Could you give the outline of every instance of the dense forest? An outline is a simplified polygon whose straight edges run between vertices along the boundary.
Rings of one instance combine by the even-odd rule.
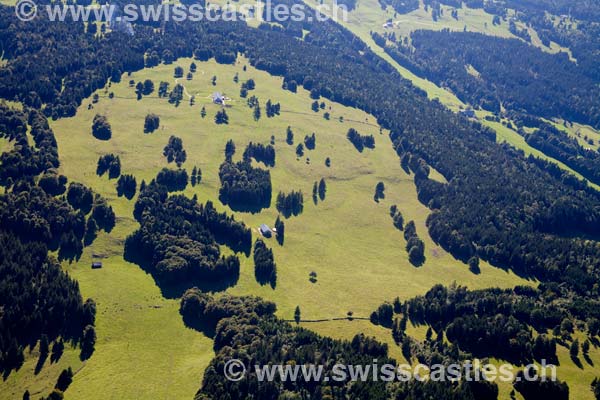
[[[396,365],[396,361],[388,357],[388,346],[363,335],[357,335],[350,341],[335,340],[320,336],[306,329],[294,327],[274,316],[275,304],[253,297],[235,297],[228,295],[213,297],[194,288],[187,291],[182,298],[180,311],[187,324],[214,335],[214,348],[216,355],[205,372],[201,388],[196,395],[195,400],[239,398],[258,398],[266,400],[288,398],[377,399],[441,398],[451,400],[492,400],[497,398],[497,388],[494,384],[483,382],[444,383],[412,381],[404,383],[393,383],[383,380],[373,380],[350,382],[349,378],[317,382],[300,379],[283,383],[279,378],[272,382],[258,381],[253,365],[282,364],[300,365],[311,364],[323,365],[326,376],[332,377],[332,366],[337,363],[352,365],[372,365],[375,358],[379,365],[387,364]],[[245,379],[237,382],[225,379],[223,371],[226,360],[239,359],[246,363],[247,373]]]
[[[552,126],[546,123],[542,123],[539,129],[535,129],[530,135],[524,135],[527,143],[531,146],[541,151],[545,154],[558,160],[564,163],[590,181],[600,185],[600,152],[581,146],[575,138],[570,137],[567,133]]]
[[[546,118],[560,118],[600,128],[600,88],[598,82],[587,76],[581,67],[570,61],[565,53],[554,55],[515,39],[507,39],[469,32],[433,31],[419,30],[411,34],[410,45],[386,48],[386,51],[400,63],[437,84],[449,88],[463,101],[497,113],[503,108],[524,112]]]
[[[191,282],[204,284],[221,281],[236,282],[239,274],[239,260],[237,256],[222,256],[218,244],[225,244],[234,250],[249,253],[251,245],[251,232],[244,224],[225,214],[217,212],[212,203],[198,204],[196,199],[190,199],[182,195],[169,196],[167,188],[154,181],[141,190],[134,209],[134,216],[140,224],[140,228],[128,237],[125,244],[125,257],[151,272],[163,289],[167,286],[186,285],[191,286]]]
[[[11,232],[0,230],[0,304],[3,311],[0,317],[0,371],[5,378],[14,369],[18,369],[24,361],[24,351],[26,347],[35,345],[38,340],[43,338],[46,342],[74,341],[78,344],[83,337],[83,331],[88,326],[93,326],[95,319],[95,304],[90,300],[83,302],[77,282],[64,273],[56,259],[48,255],[48,248],[42,243],[37,241],[31,242],[22,241]]]
[[[570,49],[578,65],[585,74],[597,81],[600,80],[600,69],[596,68],[600,61],[600,4],[594,1],[582,0],[545,0],[533,1],[511,0],[467,0],[463,2],[456,0],[424,0],[425,5],[433,8],[434,15],[441,4],[459,9],[463,7],[463,3],[470,8],[482,8],[488,13],[494,16],[494,23],[503,23],[502,20],[506,20],[509,14],[509,9],[516,11],[509,21],[510,27],[514,26],[514,18],[529,26],[534,28],[543,44],[549,47],[552,41]],[[419,5],[418,0],[379,0],[382,6],[390,5],[398,13],[404,14],[417,9]]]
[[[82,345],[81,357],[85,359],[93,352],[84,339],[84,331],[92,331],[95,319],[95,305],[92,300],[83,301],[77,283],[64,272],[55,258],[49,255],[49,250],[56,251],[60,259],[74,259],[80,256],[90,224],[86,222],[86,214],[91,213],[87,221],[93,221],[100,199],[95,199],[91,190],[73,182],[66,188],[67,178],[57,174],[58,156],[54,135],[43,115],[34,110],[18,111],[0,104],[0,133],[14,143],[14,148],[0,157],[0,172],[5,188],[4,193],[0,195],[0,295],[0,369],[5,378],[14,369],[18,369],[24,361],[24,348],[34,346],[40,339],[44,346],[54,342],[56,346],[64,341],[71,341]],[[36,147],[29,145],[26,133],[28,128]],[[42,351],[38,364],[42,366],[48,354]],[[61,354],[57,353],[52,356],[58,359]]]
[[[569,347],[574,364],[581,365],[578,352],[571,349],[579,346],[579,340],[575,335],[575,326],[586,333],[586,339],[582,348],[589,348],[590,342],[595,343],[600,333],[599,313],[593,310],[598,307],[598,300],[565,302],[560,292],[565,289],[555,284],[542,284],[537,288],[519,286],[512,289],[500,289],[494,288],[474,291],[455,285],[447,287],[438,284],[424,295],[409,299],[403,302],[397,297],[393,303],[382,304],[371,316],[372,322],[391,328],[393,338],[402,348],[402,352],[407,359],[415,358],[420,362],[429,365],[436,362],[455,362],[478,358],[492,357],[505,360],[518,365],[544,360],[548,363],[558,363],[556,352],[558,346]],[[528,399],[546,398],[541,394],[554,391],[556,398],[568,398],[568,387],[560,381],[551,384],[546,388],[536,387],[541,382],[516,382],[514,388]],[[428,326],[425,342],[419,342],[407,335],[406,328],[408,323]]]
[[[220,200],[225,204],[229,204],[234,210],[258,210],[270,207],[272,192],[270,171],[253,167],[249,159],[234,163],[228,159],[220,166],[219,173],[221,184],[219,195]]]
[[[500,2],[487,2],[486,11],[499,15],[506,15],[506,8],[511,8],[518,11],[517,17],[523,22],[535,28],[542,42],[548,46],[553,41],[570,49],[577,63],[586,74],[597,81],[600,80],[600,70],[597,66],[600,62],[600,4],[594,1],[580,0],[573,1],[569,0],[550,0],[532,1],[504,0]]]

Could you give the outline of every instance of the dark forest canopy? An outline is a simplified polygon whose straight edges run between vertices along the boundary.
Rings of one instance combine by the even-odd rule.
[[[539,129],[535,129],[531,134],[524,135],[527,143],[531,146],[541,151],[545,154],[558,160],[564,163],[593,183],[600,184],[600,152],[582,147],[575,138],[570,137],[567,133],[556,128],[548,124],[542,123]]]
[[[40,112],[33,110],[27,113],[11,109],[5,105],[0,104],[0,136],[14,142],[14,149],[0,154],[0,184],[6,185],[23,178],[30,179],[42,173],[59,167],[57,144],[53,133],[45,117]],[[33,138],[34,144],[29,143],[27,136],[27,128],[28,124],[30,129],[29,133]]]
[[[221,187],[219,191],[219,197],[222,202],[229,205],[234,209],[241,210],[258,210],[270,207],[272,192],[270,171],[253,167],[249,159],[246,159],[235,163],[227,159],[220,167],[219,172],[219,176],[221,183]]]
[[[387,345],[363,335],[357,335],[350,341],[336,340],[320,336],[308,330],[296,327],[275,317],[275,305],[255,297],[236,297],[229,295],[214,297],[193,287],[182,296],[180,311],[187,324],[209,332],[213,336],[216,355],[205,372],[201,387],[195,396],[196,400],[235,398],[257,398],[268,400],[304,396],[308,398],[387,399],[431,398],[453,400],[493,400],[497,398],[497,388],[495,384],[486,382],[465,382],[454,384],[447,382],[421,382],[414,380],[404,383],[368,380],[351,382],[348,378],[335,382],[332,378],[329,383],[299,379],[282,384],[279,380],[271,382],[258,380],[253,365],[283,364],[300,365],[315,364],[324,366],[324,373],[331,377],[333,365],[337,363],[348,365],[371,365],[376,358],[378,365],[388,364],[396,366],[396,361],[389,357]],[[224,366],[229,359],[245,360],[247,374],[243,380],[236,382],[225,379]]]
[[[104,175],[104,173],[108,171],[109,180],[110,179],[118,178],[121,173],[121,162],[119,156],[111,153],[101,156],[98,161],[96,173],[100,176]]]
[[[83,302],[77,282],[64,273],[56,259],[48,256],[47,246],[39,242],[24,243],[12,233],[0,230],[0,239],[0,307],[3,311],[0,315],[0,372],[6,376],[12,369],[20,367],[24,360],[23,352],[27,346],[34,345],[43,335],[47,341],[52,342],[58,339],[79,341],[86,326],[95,324],[95,304],[90,300]]]
[[[600,332],[600,314],[597,300],[566,301],[564,288],[554,284],[542,284],[537,288],[519,286],[512,289],[502,289],[494,288],[479,290],[469,290],[465,287],[436,285],[424,295],[415,297],[402,302],[397,298],[394,303],[394,312],[416,325],[428,325],[439,333],[443,331],[449,341],[463,351],[476,357],[493,357],[507,360],[519,364],[545,359],[549,362],[557,363],[556,352],[557,343],[564,346],[573,341],[574,325],[584,326],[587,334],[593,340]],[[404,327],[395,318],[392,324],[393,315],[388,315],[385,319],[379,318],[379,323],[393,325],[393,334],[396,338],[403,336]],[[532,335],[532,328],[538,335]]]
[[[433,31],[419,30],[411,34],[411,45],[387,49],[388,53],[400,63],[437,84],[451,89],[461,100],[494,112],[500,112],[502,108],[523,112],[546,118],[560,118],[600,127],[600,88],[596,81],[588,77],[582,67],[570,61],[567,54],[550,54],[519,40],[500,38],[471,32]]]
[[[83,343],[84,333],[92,331],[95,318],[95,304],[90,300],[83,302],[77,283],[64,272],[56,259],[48,255],[48,250],[57,251],[59,259],[75,259],[80,256],[84,245],[84,236],[87,232],[86,215],[92,210],[88,222],[92,220],[101,199],[95,198],[90,190],[82,185],[71,183],[65,195],[67,178],[54,172],[58,162],[56,140],[45,118],[37,111],[16,111],[0,105],[0,130],[4,136],[15,142],[14,149],[0,155],[0,176],[4,177],[5,193],[0,195],[0,309],[0,369],[6,377],[13,369],[20,367],[24,359],[23,352],[27,346],[34,346],[39,339],[47,342],[72,340],[76,343]],[[94,349],[84,344],[81,357],[86,359]],[[28,125],[36,146],[30,146],[25,135]],[[40,178],[36,186],[35,179],[39,173],[44,173]]]
[[[159,171],[156,178],[156,182],[160,185],[165,187],[169,191],[179,191],[184,190],[187,186],[189,178],[186,169],[174,169],[164,168]]]
[[[142,190],[135,205],[134,216],[140,224],[140,228],[128,237],[125,244],[125,254],[128,259],[135,261],[149,270],[160,283],[169,285],[200,281],[211,282],[222,280],[236,281],[239,274],[239,258],[234,255],[226,257],[222,256],[218,244],[226,244],[234,250],[249,253],[251,245],[251,232],[244,224],[225,214],[217,212],[212,203],[198,204],[196,200],[180,195],[168,196],[168,189],[153,181]]]
[[[598,21],[600,18],[600,7],[597,3],[587,0],[537,0],[533,1],[523,0],[464,0],[464,4],[470,8],[484,8],[487,12],[505,15],[508,8],[528,14],[534,14],[547,12],[556,15],[571,15],[576,18],[583,20]],[[381,3],[390,5],[399,13],[404,14],[419,8],[419,0],[405,0],[383,1]],[[425,5],[431,6],[435,6],[436,3],[458,8],[462,8],[463,4],[463,0],[424,0]]]
[[[482,8],[488,13],[495,23],[503,23],[510,17],[509,24],[512,33],[529,41],[531,40],[527,31],[516,28],[515,20],[535,29],[542,44],[548,47],[554,42],[570,50],[582,72],[596,81],[600,80],[600,70],[597,66],[600,62],[600,2],[587,0],[538,0],[534,1],[514,0],[468,0],[464,1],[456,0],[424,0],[425,5],[433,8],[433,15],[440,15],[440,4],[462,9],[463,3],[470,8]],[[379,0],[382,7],[390,4],[396,12],[403,14],[419,8],[419,0]]]

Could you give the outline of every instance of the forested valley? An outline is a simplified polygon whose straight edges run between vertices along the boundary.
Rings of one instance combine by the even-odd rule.
[[[410,44],[387,49],[388,53],[403,65],[441,86],[450,88],[462,100],[477,107],[481,107],[495,113],[500,113],[503,108],[549,119],[557,118],[584,123],[596,127],[600,126],[600,91],[597,80],[588,77],[584,68],[572,62],[566,53],[552,55],[519,40],[499,38],[472,32],[452,32],[445,30],[438,32],[421,30],[413,33],[410,38]]]

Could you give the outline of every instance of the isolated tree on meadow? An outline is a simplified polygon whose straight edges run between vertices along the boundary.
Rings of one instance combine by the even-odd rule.
[[[92,132],[93,136],[100,140],[108,140],[112,137],[112,132],[111,127],[106,117],[102,115],[96,114],[93,120],[92,127]]]
[[[160,124],[160,119],[158,115],[151,113],[146,115],[144,125],[144,133],[149,133],[153,132],[159,128]]]
[[[299,306],[298,305],[295,309],[294,315],[294,319],[297,324],[299,324],[301,319],[301,311]]]
[[[327,189],[326,186],[325,179],[323,178],[321,178],[320,182],[319,180],[318,191],[319,197],[322,202],[325,198]]]
[[[174,76],[175,78],[179,78],[183,77],[184,71],[182,67],[180,66],[176,66],[174,70]]]
[[[215,116],[215,123],[218,124],[228,124],[229,120],[229,118],[225,110],[223,109],[219,111],[218,111]]]

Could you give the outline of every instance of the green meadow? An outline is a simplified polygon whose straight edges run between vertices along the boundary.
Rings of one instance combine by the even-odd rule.
[[[188,72],[191,58],[137,72],[98,92],[100,102],[84,101],[75,117],[51,122],[59,145],[62,172],[72,181],[82,182],[109,200],[117,216],[117,225],[109,234],[102,232],[77,262],[63,264],[66,271],[79,282],[83,296],[95,298],[98,307],[96,351],[88,361],[81,363],[76,350],[69,349],[57,364],[46,364],[39,375],[33,374],[38,352],[33,348],[22,368],[2,383],[0,398],[19,398],[26,388],[37,397],[48,394],[61,370],[70,365],[77,374],[66,394],[66,399],[143,399],[148,398],[191,399],[201,383],[203,372],[213,355],[211,339],[185,326],[178,312],[178,299],[165,298],[151,276],[123,259],[123,240],[139,226],[132,216],[134,201],[116,195],[116,180],[96,176],[97,159],[108,152],[120,155],[123,173],[136,175],[138,183],[150,181],[162,167],[172,167],[161,153],[171,134],[181,138],[188,157],[183,166],[190,172],[195,165],[202,170],[202,183],[186,189],[183,194],[214,203],[219,210],[230,212],[253,229],[253,238],[259,237],[257,228],[262,222],[272,226],[278,214],[273,201],[279,191],[303,190],[305,202],[303,214],[285,220],[286,234],[284,246],[269,238],[278,268],[277,287],[262,286],[255,282],[253,260],[240,254],[242,265],[238,283],[226,291],[238,295],[256,295],[277,303],[279,317],[292,320],[295,307],[300,306],[303,319],[312,320],[344,317],[349,310],[357,317],[367,317],[381,302],[423,294],[434,284],[456,282],[474,289],[535,283],[482,263],[480,275],[473,275],[466,267],[432,242],[424,225],[430,210],[418,202],[414,182],[401,168],[386,131],[381,131],[372,115],[325,100],[325,110],[312,111],[309,93],[300,88],[296,94],[281,89],[282,79],[254,69],[241,57],[235,65],[218,65],[214,61],[198,63],[192,80],[178,79],[185,88],[183,101],[177,107],[156,94],[160,80],[174,87],[173,69],[178,64]],[[232,138],[237,146],[236,160],[250,141],[267,144],[274,136],[277,162],[271,170],[273,193],[272,207],[255,214],[235,212],[218,202],[218,169],[223,160],[225,143]],[[403,361],[400,349],[393,343],[390,331],[364,320],[303,322],[303,326],[324,335],[349,339],[361,331],[389,344],[391,356]],[[393,227],[388,208],[395,203],[407,221],[414,220],[426,248],[426,263],[417,269],[408,262],[403,234]],[[591,398],[588,387],[593,368],[585,365],[585,381],[578,378],[583,374],[561,349],[559,377],[567,380],[577,398]],[[258,122],[239,93],[241,83],[252,77],[257,87],[248,94],[257,96],[262,106],[262,117]],[[376,148],[359,153],[345,137],[349,127],[375,136]],[[92,118],[97,114],[106,115],[112,127],[112,139],[100,142],[91,135]],[[218,91],[229,97],[229,125],[215,125],[214,115],[221,107],[212,103],[211,94]],[[140,81],[152,79],[156,91],[138,101],[129,80]],[[313,183],[323,178],[327,181],[327,198],[315,205],[311,198]],[[314,131],[317,148],[297,158],[295,146]],[[144,117],[150,112],[160,116],[160,128],[152,134],[143,134]],[[281,104],[281,115],[267,119],[264,106],[267,100]],[[376,183],[385,182],[385,198],[376,203],[373,198]],[[285,131],[289,125],[294,133],[294,146],[285,143]],[[424,337],[425,327],[410,327],[408,332],[418,338]],[[103,269],[92,270],[90,266],[93,257],[102,257]],[[511,385],[500,384],[503,399],[507,397]],[[311,284],[308,274],[317,272],[317,281]],[[592,360],[600,363],[600,355],[593,349]],[[432,178],[444,181],[439,173],[432,171]],[[331,158],[331,167],[325,166],[325,158]],[[208,115],[200,117],[203,106]],[[233,82],[237,73],[240,83]]]
[[[37,353],[28,354],[25,366],[2,384],[6,398],[18,398],[26,388],[33,393],[48,394],[59,371],[69,364],[78,372],[65,397],[76,399],[115,398],[191,398],[199,387],[204,369],[213,356],[211,339],[185,327],[178,312],[178,300],[165,298],[151,277],[136,265],[123,261],[123,242],[138,227],[132,216],[134,202],[116,196],[116,181],[95,174],[98,157],[111,152],[120,155],[123,173],[136,175],[138,182],[151,180],[168,162],[161,152],[172,134],[182,138],[188,159],[183,166],[190,172],[194,165],[202,169],[202,183],[186,189],[185,195],[213,201],[219,210],[232,211],[218,201],[218,168],[224,158],[223,149],[229,138],[236,142],[238,159],[249,141],[267,143],[275,136],[276,164],[271,170],[274,198],[279,191],[303,190],[305,200],[304,213],[286,220],[286,242],[280,247],[274,239],[269,239],[278,267],[277,287],[261,286],[255,281],[253,262],[242,255],[241,275],[236,285],[227,291],[236,295],[254,294],[276,302],[281,318],[292,319],[295,306],[300,305],[303,320],[344,317],[349,310],[357,317],[366,317],[383,301],[422,294],[434,284],[456,282],[475,288],[532,284],[510,273],[482,264],[482,274],[476,275],[432,242],[424,225],[429,211],[417,201],[413,177],[403,172],[386,132],[381,132],[373,117],[357,110],[326,101],[326,111],[312,112],[310,95],[300,88],[297,95],[281,89],[282,80],[251,68],[243,58],[235,65],[219,65],[214,62],[199,63],[192,80],[180,80],[188,94],[196,97],[192,107],[186,94],[178,108],[153,93],[139,101],[128,81],[153,80],[156,88],[161,80],[174,85],[173,68],[180,64],[187,72],[192,59],[183,59],[172,65],[163,65],[135,73],[99,92],[100,101],[88,110],[91,99],[86,100],[75,117],[52,122],[61,158],[61,173],[88,186],[109,200],[117,216],[117,225],[110,234],[102,233],[78,261],[63,266],[79,282],[84,297],[93,297],[98,304],[96,350],[91,359],[82,364],[72,350],[57,364],[45,367],[40,375],[33,374]],[[426,263],[417,269],[408,262],[403,234],[393,227],[388,207],[396,203],[407,221],[414,220],[426,246]],[[391,344],[390,332],[364,321],[355,320],[305,324],[312,330],[343,339],[363,331]],[[263,116],[257,123],[244,99],[239,97],[240,84],[251,77],[257,83],[254,92],[263,106]],[[350,127],[375,136],[376,148],[359,153],[345,137]],[[234,213],[255,231],[262,222],[272,225],[278,214],[273,203],[270,208],[256,214]],[[210,95],[217,90],[232,98],[227,109],[230,125],[215,125],[214,116],[220,107],[211,103]],[[91,136],[91,121],[97,113],[107,116],[113,132],[111,141],[100,141]],[[295,152],[296,144],[315,131],[316,149],[297,159]],[[325,177],[327,184],[326,200],[315,205],[311,198],[313,183]],[[160,115],[160,129],[151,134],[143,134],[144,117],[150,112]],[[281,116],[266,119],[264,105],[268,99],[281,104]],[[375,186],[380,180],[386,185],[385,198],[378,203],[373,200]],[[287,125],[294,131],[295,146],[284,143]],[[90,268],[92,257],[102,257],[104,267],[96,271]],[[317,283],[309,282],[309,273],[317,272]],[[201,107],[206,107],[207,118],[200,117]],[[328,156],[332,160],[329,169],[324,162]],[[330,120],[324,119],[323,112],[330,112]],[[434,170],[431,177],[443,180]],[[237,72],[240,83],[232,81]],[[210,81],[216,75],[216,87]],[[401,357],[395,348],[391,353]]]

